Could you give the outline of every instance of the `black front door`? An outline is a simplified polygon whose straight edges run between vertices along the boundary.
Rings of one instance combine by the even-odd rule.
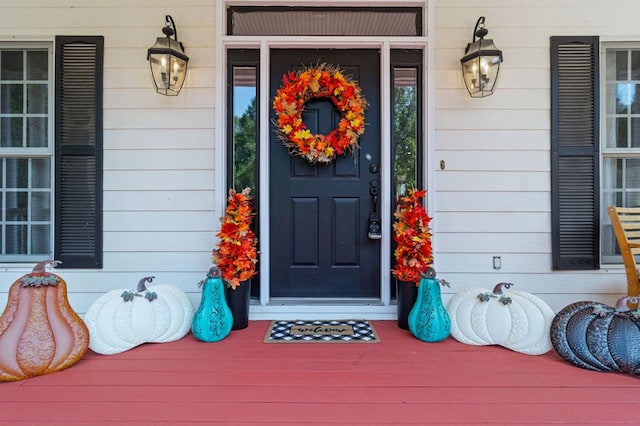
[[[271,50],[270,100],[282,84],[282,76],[305,65],[316,65],[324,62],[337,66],[356,81],[369,105],[365,113],[366,131],[359,139],[359,146],[353,157],[349,155],[338,156],[331,164],[311,164],[301,157],[291,155],[277,138],[272,124],[269,150],[270,186],[270,296],[294,298],[380,298],[380,240],[368,238],[369,220],[374,203],[369,187],[380,183],[380,58],[378,50]],[[306,102],[303,120],[312,133],[328,134],[335,128],[341,116],[330,100],[317,98]],[[274,119],[275,115],[272,110],[270,117]]]

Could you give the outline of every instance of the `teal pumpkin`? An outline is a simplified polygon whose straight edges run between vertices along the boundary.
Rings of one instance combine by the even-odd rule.
[[[418,291],[416,302],[410,312],[408,320],[410,330],[415,337],[422,341],[429,342],[436,342],[444,340],[449,336],[451,328],[451,320],[442,302],[440,286],[449,284],[444,280],[437,280],[434,268],[428,268],[426,273],[420,281]]]
[[[202,283],[202,295],[200,304],[198,309],[194,316],[192,323],[192,333],[196,339],[207,342],[216,342],[225,338],[231,331],[233,324],[233,317],[230,309],[227,304],[225,296],[224,284],[221,278],[221,274],[220,269],[214,266],[209,271],[206,278]]]

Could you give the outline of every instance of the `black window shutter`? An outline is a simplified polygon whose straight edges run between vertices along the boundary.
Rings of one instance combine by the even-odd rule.
[[[103,148],[102,131],[103,52],[104,40],[102,36],[57,36],[56,41],[56,72],[55,165],[56,170],[55,191],[55,238],[54,257],[62,262],[61,268],[102,268],[102,152]]]
[[[599,38],[594,36],[559,36],[551,38],[551,201],[553,269],[561,270],[583,270],[599,268],[599,231],[600,227],[599,198]]]

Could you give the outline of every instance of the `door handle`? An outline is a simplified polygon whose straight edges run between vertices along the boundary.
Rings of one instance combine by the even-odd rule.
[[[382,239],[381,228],[381,221],[378,212],[377,206],[378,202],[379,188],[379,182],[376,180],[371,180],[369,183],[369,190],[371,197],[371,203],[372,203],[369,217],[368,222],[368,238],[373,240]]]

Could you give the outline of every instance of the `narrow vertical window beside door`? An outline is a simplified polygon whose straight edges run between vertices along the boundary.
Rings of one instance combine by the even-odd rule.
[[[393,131],[392,135],[393,151],[393,179],[394,201],[406,193],[408,189],[420,187],[417,170],[418,152],[417,101],[417,68],[394,68],[393,77]]]
[[[391,212],[392,222],[398,198],[406,194],[409,189],[420,189],[424,188],[422,164],[423,164],[423,123],[422,119],[423,103],[422,88],[423,52],[419,50],[403,50],[399,49],[391,51],[391,69],[392,89],[391,110],[392,114],[391,123],[392,187]],[[394,252],[396,243],[392,242],[390,255],[392,268],[395,264]],[[391,282],[391,297],[395,298],[396,290],[395,282]],[[391,236],[394,232],[390,228]]]
[[[232,95],[233,111],[233,134],[232,138],[233,180],[229,186],[241,191],[244,187],[250,187],[254,196],[256,191],[257,147],[257,107],[256,102],[257,96],[257,68],[252,66],[233,66],[233,91]]]
[[[259,191],[258,175],[259,147],[259,88],[258,84],[259,66],[259,50],[253,49],[228,49],[227,54],[227,112],[226,116],[227,140],[227,160],[226,184],[227,188],[240,191],[247,187],[251,188],[251,194],[253,198],[255,214],[252,227],[255,233],[259,236],[259,211],[258,207]],[[255,284],[259,281],[254,277],[251,292],[252,297],[260,297],[260,286]]]

